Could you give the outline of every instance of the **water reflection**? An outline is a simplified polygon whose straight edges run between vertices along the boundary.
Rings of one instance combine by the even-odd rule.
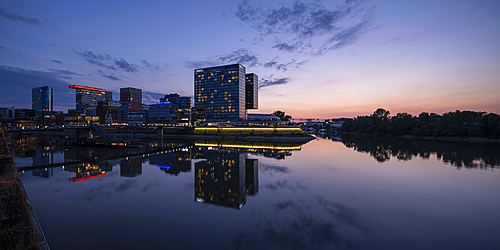
[[[67,171],[76,173],[76,177],[68,179],[72,182],[77,182],[86,180],[98,177],[106,176],[106,172],[111,172],[113,169],[113,165],[110,165],[108,161],[103,163],[97,164],[92,164],[88,163],[80,165],[70,165],[65,167],[64,170]]]
[[[168,153],[157,154],[149,156],[149,163],[156,165],[159,169],[168,174],[173,175],[177,175],[182,172],[191,172],[191,156],[189,148],[183,148],[183,149]]]
[[[125,177],[136,177],[142,174],[142,164],[143,162],[141,157],[128,157],[125,159],[120,160],[120,176]]]
[[[479,169],[498,168],[500,165],[500,149],[497,145],[482,143],[465,143],[421,140],[409,140],[393,138],[349,135],[342,135],[342,142],[346,147],[351,148],[358,152],[367,153],[374,157],[378,162],[385,162],[394,157],[398,160],[408,161],[415,157],[419,157],[423,159],[429,159],[431,155],[435,154],[437,158],[456,167],[458,169],[464,167],[468,169]]]

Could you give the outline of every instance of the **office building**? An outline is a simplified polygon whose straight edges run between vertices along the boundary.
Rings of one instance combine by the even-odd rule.
[[[121,123],[122,121],[122,116],[120,106],[121,108],[121,103],[111,100],[103,100],[105,101],[98,102],[97,111],[96,115],[99,116],[99,123],[102,124],[106,124]]]
[[[120,102],[122,103],[137,102],[142,103],[142,89],[135,88],[129,87],[125,87],[127,88],[120,88]]]
[[[195,98],[195,109],[205,109],[206,121],[233,121],[246,120],[245,87],[245,80],[246,68],[239,64],[227,65],[207,68],[197,69],[194,72]]]
[[[175,93],[173,94],[165,95],[164,97],[160,99],[160,102],[170,102],[174,107],[176,115],[176,119],[174,122],[178,124],[180,124],[189,125],[191,121],[191,97],[182,97]]]
[[[246,95],[245,99],[246,105],[246,109],[258,109],[258,77],[255,73],[250,73],[245,75],[245,89]]]
[[[39,118],[43,117],[44,113],[48,111],[53,111],[53,90],[51,87],[47,86],[42,86],[44,87],[37,87],[32,89],[32,109],[36,110],[36,114]]]
[[[131,103],[122,103],[121,106],[122,122],[129,124],[137,124],[139,125],[146,124],[148,119],[148,115],[149,105],[142,104],[138,102],[133,102]]]
[[[170,102],[157,102],[159,103],[149,105],[148,120],[149,124],[176,124],[177,122],[177,118],[176,105]]]
[[[84,86],[72,85],[68,87],[76,90],[76,109],[77,115],[96,116],[97,112],[96,111],[98,104],[98,102],[103,101],[106,97],[106,90],[102,89]]]

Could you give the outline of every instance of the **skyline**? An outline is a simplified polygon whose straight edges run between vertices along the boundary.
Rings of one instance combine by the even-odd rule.
[[[54,110],[75,109],[75,90],[68,89],[68,85],[81,85],[102,88],[113,93],[113,99],[119,100],[119,88],[134,87],[143,89],[143,103],[150,104],[171,93],[193,97],[194,89],[193,71],[197,68],[239,63],[247,68],[247,72],[259,75],[259,108],[250,113],[269,113],[280,109],[295,118],[327,119],[370,114],[379,107],[389,110],[392,116],[399,112],[408,112],[414,115],[424,112],[443,113],[459,109],[500,113],[500,19],[497,15],[500,1],[478,1],[471,3],[464,1],[421,1],[414,3],[369,0],[365,1],[346,1],[263,1],[240,1],[229,4],[223,1],[151,2],[121,1],[117,3],[52,1],[48,3],[33,1],[21,1],[0,3],[0,82],[2,89],[0,107],[31,108],[31,88],[47,85],[54,89]]]

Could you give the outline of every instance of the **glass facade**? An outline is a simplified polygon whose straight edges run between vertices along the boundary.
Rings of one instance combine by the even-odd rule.
[[[195,94],[195,109],[205,109],[205,121],[231,121],[246,120],[245,95],[245,80],[246,68],[239,64],[226,65],[208,68],[198,69],[194,70]]]
[[[39,117],[41,117],[42,113],[48,111],[53,111],[53,90],[50,86],[46,86],[42,87],[32,88],[32,109],[36,110],[38,118]]]
[[[96,109],[97,111],[98,102],[104,101],[106,98],[106,90],[90,87],[73,85],[68,87],[71,88],[76,89],[76,111],[77,115],[96,116],[97,114]]]
[[[250,73],[245,75],[245,80],[246,100],[246,109],[258,109],[258,77],[255,73]]]

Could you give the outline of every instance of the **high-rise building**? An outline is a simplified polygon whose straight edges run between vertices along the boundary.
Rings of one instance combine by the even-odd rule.
[[[258,109],[258,77],[255,73],[250,73],[245,75],[245,89],[246,95],[245,99],[246,105],[246,109]]]
[[[129,87],[125,87],[127,88],[120,88],[120,102],[122,103],[137,102],[142,103],[142,89],[135,88]]]
[[[102,89],[84,86],[72,85],[68,87],[76,90],[76,109],[77,115],[83,114],[87,116],[96,116],[96,110],[99,102],[105,100],[106,94],[106,90]]]
[[[195,99],[195,109],[205,109],[206,121],[231,121],[246,120],[245,89],[245,77],[246,71],[245,67],[239,64],[227,65],[207,68],[197,69],[194,71]]]
[[[47,86],[42,86],[44,87],[37,87],[32,89],[32,109],[36,110],[37,116],[38,117],[42,117],[44,112],[51,111],[53,111],[53,90],[51,87]]]

